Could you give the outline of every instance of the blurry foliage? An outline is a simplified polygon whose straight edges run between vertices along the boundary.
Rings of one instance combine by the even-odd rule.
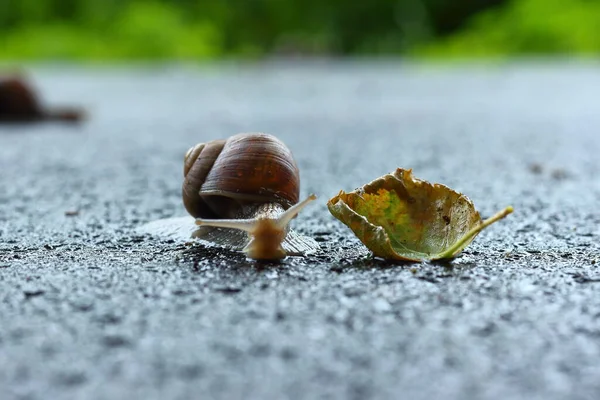
[[[109,0],[105,1],[49,0],[9,0],[9,5],[14,7],[0,17],[1,28],[5,33],[0,40],[0,56],[23,59],[40,58],[93,59],[205,58],[221,55],[219,32],[214,24],[204,20],[187,18],[183,10],[168,3],[141,1],[130,2]],[[7,18],[7,14],[16,18]]]
[[[439,57],[490,56],[499,56],[521,54],[596,54],[600,53],[600,0],[516,0],[502,8],[483,12],[474,17],[462,31],[448,38],[417,49],[415,54]]]
[[[527,52],[584,51],[597,51],[598,1],[590,0],[367,0],[360,1],[324,0],[0,0],[0,59],[161,59],[165,58],[197,60],[220,57],[255,57],[275,53],[296,54],[374,54],[479,55]]]

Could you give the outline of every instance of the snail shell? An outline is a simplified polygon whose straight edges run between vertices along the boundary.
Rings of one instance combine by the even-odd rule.
[[[307,203],[315,199],[314,194],[298,204],[300,187],[299,170],[290,150],[279,139],[265,133],[246,133],[233,136],[226,140],[217,140],[196,145],[186,152],[184,163],[184,181],[182,191],[184,207],[201,227],[194,235],[199,238],[230,247],[243,249],[249,257],[260,259],[280,259],[289,254],[302,254],[318,248],[318,244],[313,240],[298,234],[288,228],[288,224]]]
[[[184,168],[183,201],[187,210],[192,216],[202,218],[234,218],[241,207],[250,203],[274,202],[279,204],[285,209],[298,202],[300,185],[299,171],[291,152],[280,140],[269,134],[255,133],[257,134],[238,134],[226,140],[217,140],[196,145],[186,153]]]
[[[17,119],[33,118],[43,115],[35,95],[27,86],[24,82],[18,79],[10,78],[0,79],[0,116],[4,119],[12,118]]]
[[[0,77],[0,122],[30,122],[46,120],[79,121],[82,117],[82,113],[80,110],[70,109],[45,110],[41,105],[36,94],[30,86],[23,80],[19,78],[4,78]]]

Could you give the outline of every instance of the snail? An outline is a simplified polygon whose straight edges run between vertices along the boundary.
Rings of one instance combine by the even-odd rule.
[[[241,133],[226,139],[197,144],[188,150],[184,158],[184,178],[182,193],[184,206],[199,227],[192,236],[221,245],[241,249],[249,258],[278,260],[290,255],[299,255],[319,249],[317,242],[288,228],[288,224],[307,204],[316,199],[314,193],[299,203],[299,170],[290,150],[276,137],[262,133]]]
[[[15,77],[8,77],[4,78],[0,77],[0,122],[33,122],[47,120],[78,121],[82,118],[82,114],[81,110],[63,108],[65,109],[46,110],[42,107],[35,92],[23,79]]]

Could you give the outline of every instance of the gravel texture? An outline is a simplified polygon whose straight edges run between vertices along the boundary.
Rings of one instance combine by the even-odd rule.
[[[325,62],[119,68],[48,66],[29,70],[47,105],[80,104],[89,109],[89,121],[79,126],[51,124],[0,127],[0,399],[595,399],[600,397],[600,278],[599,263],[600,139],[600,70],[598,63],[520,63],[438,66],[386,62]],[[303,196],[314,191],[320,198],[293,222],[296,229],[317,239],[323,251],[307,258],[292,257],[280,265],[251,262],[235,252],[137,234],[135,229],[149,220],[186,215],[180,200],[183,153],[194,143],[224,137],[243,131],[265,131],[279,136],[293,151],[301,170]],[[351,232],[328,213],[325,202],[341,189],[350,190],[398,167],[412,168],[416,177],[442,183],[468,195],[485,217],[511,204],[516,212],[485,231],[454,262],[427,264],[392,263],[373,259]]]

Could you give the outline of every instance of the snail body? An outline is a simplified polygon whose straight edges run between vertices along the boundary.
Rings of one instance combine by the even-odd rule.
[[[200,227],[193,236],[229,247],[240,248],[252,259],[281,259],[290,254],[302,254],[319,248],[316,242],[289,229],[288,224],[316,196],[312,195],[298,203],[300,187],[299,171],[291,152],[280,140],[271,135],[260,133],[245,133],[233,136],[227,139],[201,143],[189,149],[184,158],[184,181],[182,189],[183,202],[186,209]]]
[[[81,119],[82,115],[81,111],[73,109],[65,109],[47,110],[42,107],[35,92],[24,80],[15,77],[11,78],[4,78],[0,77],[0,122],[32,122],[48,120],[77,121]]]

